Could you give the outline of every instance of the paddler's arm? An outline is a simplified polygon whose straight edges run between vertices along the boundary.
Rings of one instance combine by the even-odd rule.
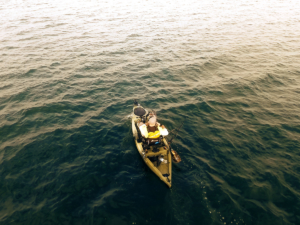
[[[158,127],[158,128],[160,132],[161,135],[163,136],[167,136],[169,133],[165,126],[163,125],[159,126]]]

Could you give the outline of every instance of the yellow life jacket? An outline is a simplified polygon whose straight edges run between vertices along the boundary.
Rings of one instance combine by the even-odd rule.
[[[165,136],[169,134],[166,128],[163,129],[163,128],[159,126],[157,127],[159,129],[154,132],[148,132],[147,126],[144,124],[139,127],[139,128],[141,132],[142,135],[146,138],[152,138],[156,139],[157,138],[161,135]]]
[[[148,133],[148,137],[145,138],[156,139],[160,137],[160,132],[157,125],[153,127],[148,126],[147,129]]]
[[[154,132],[148,132],[148,137],[146,138],[151,138],[155,139],[160,137],[160,132],[161,131],[157,130]]]

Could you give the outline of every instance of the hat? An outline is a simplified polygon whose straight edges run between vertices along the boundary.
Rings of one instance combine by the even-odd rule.
[[[149,122],[149,126],[152,127],[156,125],[156,116],[154,116],[150,118],[148,122]]]

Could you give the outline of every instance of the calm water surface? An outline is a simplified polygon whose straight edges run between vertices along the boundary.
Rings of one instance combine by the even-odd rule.
[[[300,2],[296,0],[227,1],[223,0],[202,1],[188,0],[183,1],[133,0],[126,1],[40,0],[13,1],[1,0],[0,5],[0,224],[87,224],[114,225],[149,224],[215,225],[219,224],[252,225],[300,225],[300,34]],[[174,143],[174,147],[182,157],[182,162],[173,166],[173,186],[170,190],[148,169],[139,155],[132,138],[130,115],[135,97],[145,107],[157,111],[159,120],[171,131],[185,121],[183,127]]]

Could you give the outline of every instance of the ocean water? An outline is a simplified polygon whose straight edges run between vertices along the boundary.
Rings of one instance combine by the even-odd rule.
[[[300,224],[300,3],[296,0],[262,0],[258,1],[242,0],[181,1],[135,0],[122,1],[76,0],[1,0],[0,5],[0,224],[71,224],[123,225],[128,224],[225,225],[296,225]],[[173,166],[173,185],[171,190],[149,170],[140,157],[133,141],[130,118],[134,99],[138,99],[142,106],[157,111],[159,121],[171,130],[184,123],[173,145],[182,158],[182,162]]]

